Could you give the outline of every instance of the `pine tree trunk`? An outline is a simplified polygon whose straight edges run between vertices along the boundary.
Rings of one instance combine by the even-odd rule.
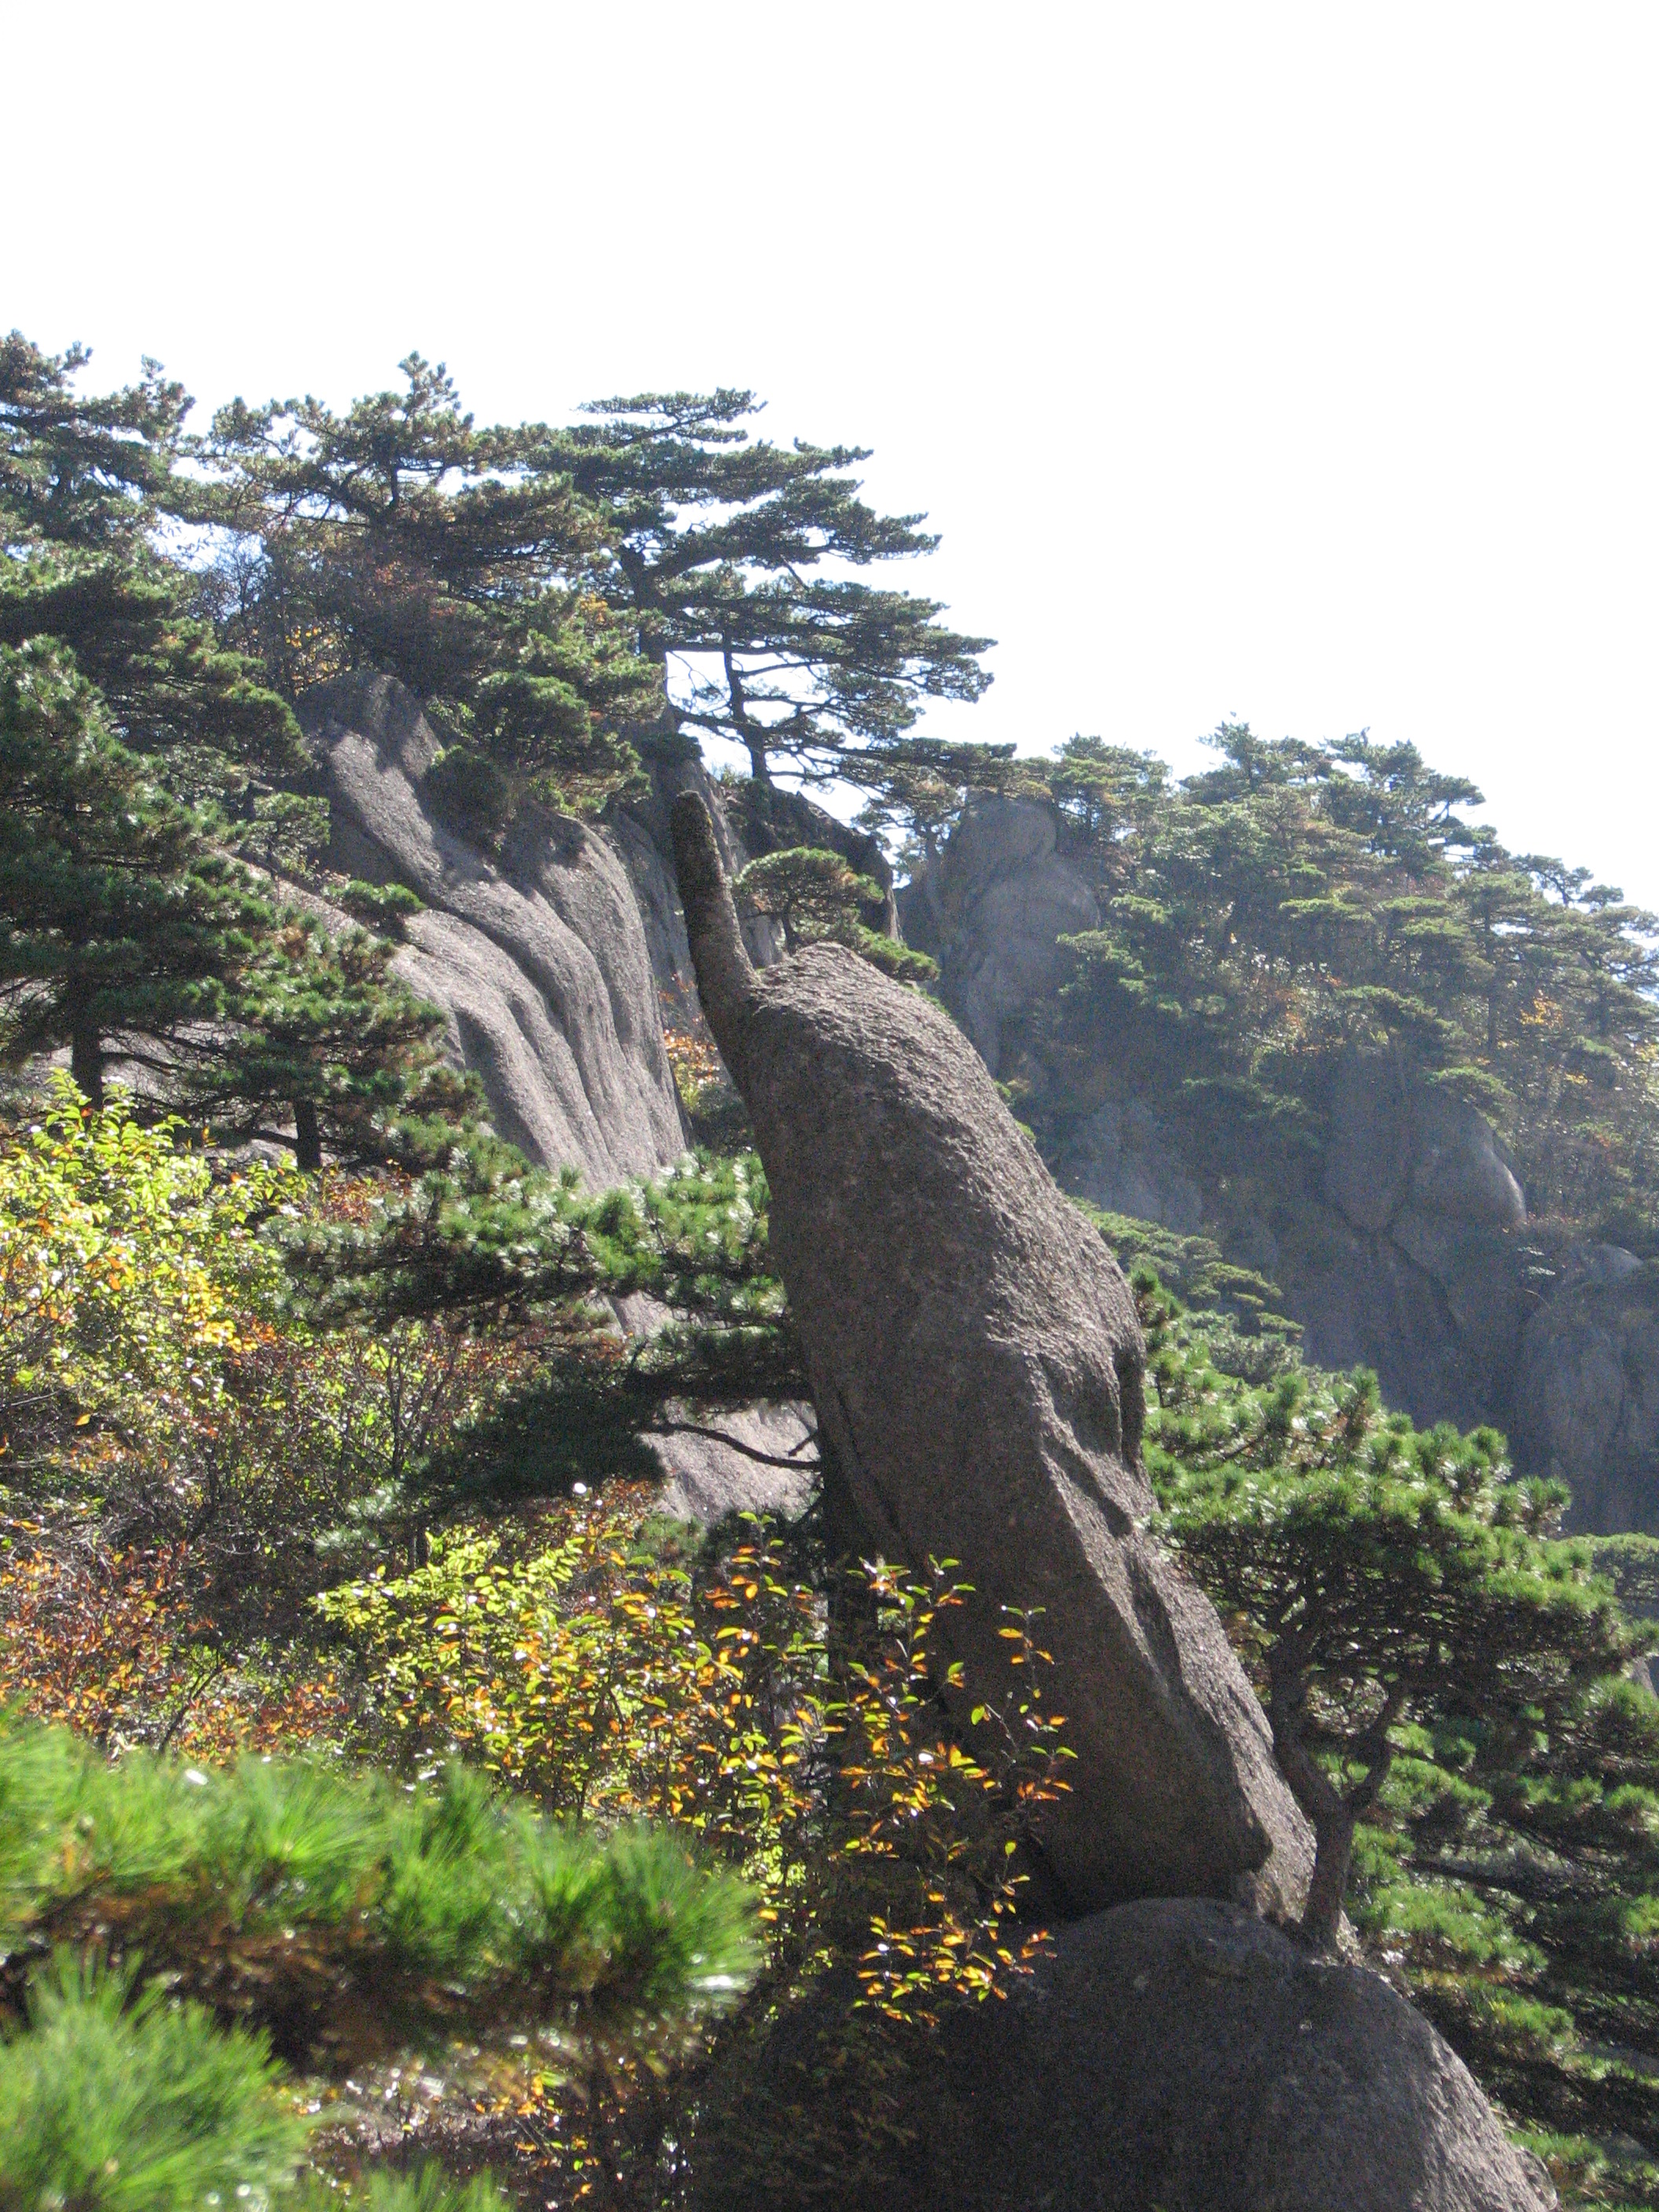
[[[1316,1862],[1300,1924],[1304,1936],[1324,1950],[1335,1948],[1352,1855],[1356,1813],[1320,1765],[1304,1739],[1309,1684],[1302,1668],[1288,1650],[1281,1646],[1270,1661],[1270,1721],[1275,1759],[1296,1800],[1315,1831]]]
[[[1355,1825],[1354,1815],[1339,1798],[1333,1806],[1322,1808],[1315,1820],[1316,1862],[1301,1923],[1303,1933],[1322,1949],[1334,1949],[1340,1923],[1352,1856]]]
[[[295,1146],[296,1165],[302,1170],[314,1172],[320,1170],[323,1162],[319,1123],[315,1102],[307,1097],[294,1101],[296,1141]]]
[[[75,1082],[94,1110],[101,1110],[104,1105],[103,1053],[101,1035],[98,1024],[87,1009],[73,1008],[70,1018],[70,1073]]]

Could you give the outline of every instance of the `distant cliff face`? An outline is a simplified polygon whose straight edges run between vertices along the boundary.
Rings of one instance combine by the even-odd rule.
[[[1528,1222],[1524,1194],[1488,1122],[1471,1104],[1419,1081],[1394,1054],[1352,1050],[1336,1066],[1320,1155],[1286,1177],[1281,1160],[1269,1180],[1242,1124],[1222,1161],[1186,1157],[1164,1101],[1138,1085],[1134,1067],[1099,1071],[1104,1101],[1050,1123],[1051,1160],[1062,1186],[1105,1208],[1214,1236],[1233,1259],[1272,1275],[1304,1331],[1306,1357],[1322,1366],[1374,1368],[1387,1401],[1419,1422],[1492,1423],[1505,1429],[1522,1470],[1557,1474],[1573,1486],[1573,1523],[1583,1529],[1659,1528],[1659,1273],[1619,1248],[1583,1244]],[[1054,814],[1045,803],[991,799],[973,806],[937,861],[898,894],[906,939],[939,958],[946,1000],[994,1073],[1007,1073],[1005,1030],[1059,987],[1065,964],[1060,938],[1097,926],[1094,891],[1059,849]]]

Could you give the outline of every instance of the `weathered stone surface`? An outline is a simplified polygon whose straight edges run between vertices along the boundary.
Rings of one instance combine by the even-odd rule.
[[[1570,1483],[1573,1494],[1570,1526],[1583,1533],[1638,1529],[1659,1533],[1659,1275],[1619,1247],[1576,1247],[1566,1255],[1554,1294],[1528,1322],[1522,1340],[1515,1405],[1515,1440],[1521,1462],[1533,1471],[1558,1475]]]
[[[1468,1102],[1413,1079],[1402,1055],[1389,1051],[1358,1048],[1345,1054],[1337,1073],[1324,1168],[1324,1195],[1357,1230],[1376,1232],[1387,1229],[1407,1203],[1430,1217],[1502,1230],[1526,1221],[1525,1199],[1484,1116]]]
[[[907,2212],[1548,2212],[1555,2194],[1536,2163],[1513,2148],[1481,2090],[1442,2038],[1377,1974],[1311,1955],[1278,1929],[1224,1903],[1183,1899],[1131,1903],[1058,1929],[1052,1955],[1001,2004],[986,2004],[946,2022],[938,2063],[922,2063],[884,2118],[903,2145],[863,2197]],[[762,2164],[773,2112],[836,2094],[834,2069],[823,2064],[836,2011],[828,1990],[762,2051],[732,2134],[750,2131],[750,2166]],[[787,2191],[750,2195],[738,2161],[714,2156],[704,2197],[708,2212],[789,2212]]]
[[[714,1526],[734,1513],[762,1512],[793,1521],[808,1510],[815,1493],[819,1472],[811,1406],[801,1402],[756,1401],[738,1407],[694,1407],[672,1402],[665,1409],[670,1428],[644,1438],[665,1478],[657,1509],[671,1518]],[[632,1293],[610,1301],[620,1331],[629,1338],[650,1338],[673,1319],[670,1308],[644,1293]]]
[[[1099,907],[1090,887],[1058,854],[1055,810],[1045,802],[985,795],[969,805],[935,868],[921,871],[898,903],[907,939],[942,959],[944,994],[994,1074],[1000,1069],[1001,1024],[1050,989],[1059,972],[1059,939],[1099,927]]]
[[[1110,1099],[1073,1127],[1055,1165],[1062,1188],[1105,1210],[1163,1224],[1186,1235],[1203,1229],[1203,1194],[1151,1109],[1141,1101]]]
[[[975,1698],[1003,1694],[1002,1607],[1039,1607],[1077,1764],[1048,1838],[1052,1869],[1073,1911],[1140,1893],[1252,1892],[1293,1905],[1306,1883],[1310,1838],[1273,1763],[1264,1718],[1209,1604],[1144,1532],[1152,1499],[1136,1462],[1144,1354],[1127,1285],[1099,1239],[1059,1192],[957,1030],[930,1003],[836,945],[817,945],[758,975],[745,957],[705,807],[688,795],[673,811],[678,876],[704,1010],[750,1113],[772,1191],[771,1241],[803,1345],[823,1438],[860,1515],[888,1555],[920,1565],[930,1555],[957,1560],[975,1601],[940,1618],[949,1655],[963,1660]]]
[[[429,909],[410,920],[396,965],[415,990],[445,1011],[451,1056],[481,1076],[495,1127],[542,1164],[578,1166],[595,1188],[673,1160],[686,1142],[667,1059],[648,947],[632,884],[615,850],[602,835],[569,818],[530,809],[514,823],[498,855],[485,856],[435,817],[422,781],[440,745],[416,698],[389,677],[359,672],[317,689],[300,708],[331,810],[331,865],[354,877],[406,884]]]

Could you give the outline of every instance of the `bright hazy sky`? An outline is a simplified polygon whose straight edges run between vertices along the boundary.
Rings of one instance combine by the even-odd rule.
[[[52,349],[82,338],[112,384],[156,353],[202,403],[312,391],[336,401],[386,384],[410,346],[447,362],[479,419],[558,416],[584,398],[650,387],[750,385],[769,399],[769,433],[872,445],[866,484],[883,506],[928,510],[944,547],[904,580],[947,601],[959,626],[997,636],[993,691],[939,726],[1042,749],[1079,729],[1194,763],[1197,736],[1233,714],[1266,733],[1401,738],[1480,781],[1507,842],[1566,855],[1659,907],[1656,231],[1659,229],[1659,8],[1644,4],[1224,5],[702,4],[216,5],[6,9],[8,220],[0,235],[0,317]]]

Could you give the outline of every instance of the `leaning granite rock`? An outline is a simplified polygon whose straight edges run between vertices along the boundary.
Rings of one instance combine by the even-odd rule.
[[[1008,1998],[946,2018],[935,2050],[898,2051],[848,2081],[846,1992],[830,1979],[779,2024],[732,2082],[714,2084],[720,2131],[707,2160],[700,2212],[786,2212],[811,2197],[811,2173],[790,2149],[815,2129],[832,2154],[876,2144],[859,2198],[896,2212],[1549,2212],[1555,2193],[1537,2163],[1511,2146],[1483,2092],[1440,2035],[1377,1973],[1312,1955],[1281,1932],[1232,1905],[1190,1899],[1137,1901],[1059,1929],[1048,1956]]]
[[[704,1011],[751,1115],[772,1192],[771,1239],[803,1346],[827,1455],[874,1543],[912,1565],[950,1558],[975,1591],[972,1603],[939,1616],[947,1656],[963,1661],[974,1699],[998,1702],[1007,1692],[1002,1607],[1037,1608],[1075,1762],[1047,1838],[1050,1869],[1072,1911],[1146,1893],[1236,1893],[1291,1910],[1304,1890],[1311,1853],[1306,1828],[1274,1766],[1264,1717],[1210,1605],[1144,1531],[1153,1500],[1136,1463],[1145,1354],[1127,1285],[1099,1237],[1059,1192],[961,1035],[930,1002],[836,945],[817,945],[759,975],[746,958],[706,808],[688,793],[673,811],[678,871]]]
[[[542,1164],[578,1167],[595,1188],[672,1161],[685,1147],[679,1105],[665,1048],[650,954],[629,875],[606,838],[575,820],[532,808],[509,828],[499,854],[485,854],[439,817],[425,781],[440,743],[417,699],[393,678],[361,671],[318,688],[301,702],[300,720],[312,739],[331,815],[330,865],[349,876],[405,884],[426,902],[393,965],[417,994],[445,1012],[450,1057],[481,1077],[495,1128]]]

